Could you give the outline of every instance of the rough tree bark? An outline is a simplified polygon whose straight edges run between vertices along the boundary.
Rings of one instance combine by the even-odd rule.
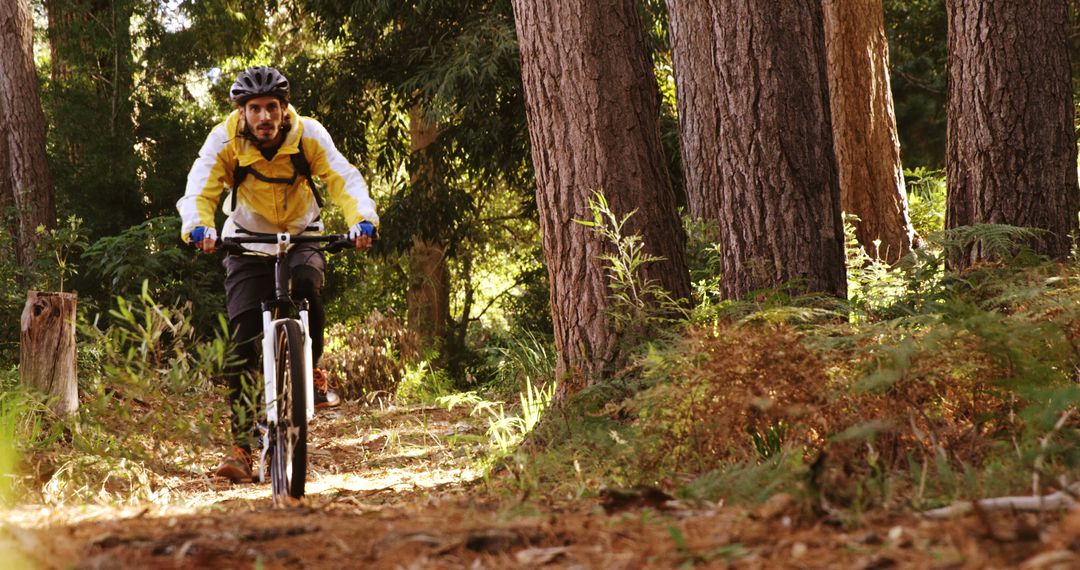
[[[76,369],[76,343],[75,339],[76,295],[71,293],[49,293],[30,291],[21,317],[20,376],[24,385],[51,398],[51,408],[60,416],[76,411],[78,407],[78,395]]]
[[[642,272],[677,298],[689,297],[689,280],[684,251],[685,237],[676,209],[675,196],[661,147],[658,122],[659,96],[634,0],[512,0],[520,49],[533,164],[537,175],[537,203],[550,283],[553,321],[557,352],[557,372],[563,379],[563,393],[570,392],[605,375],[619,362],[619,335],[609,319],[609,282],[601,256],[611,251],[610,246],[574,220],[592,219],[588,204],[593,192],[603,192],[614,212],[621,216],[636,210],[625,231],[642,236],[646,252],[665,259],[651,264]]]
[[[946,165],[948,190],[946,228],[988,223],[1040,228],[1050,232],[1029,244],[1038,252],[1057,259],[1068,255],[1080,205],[1078,187],[1068,30],[1068,8],[1066,0],[1031,0],[1023,3],[1006,0],[948,0],[948,123]],[[959,271],[988,257],[988,253],[974,246],[949,257],[950,267]]]
[[[909,217],[889,75],[888,43],[885,33],[883,0],[824,0],[826,45],[834,142],[840,181],[842,210],[860,217],[855,224],[856,237],[869,255],[890,262],[895,262],[910,250],[916,236]]]
[[[8,144],[8,138],[7,134],[11,129],[8,124],[7,117],[0,112],[0,212],[6,212],[11,205],[14,198],[12,191],[11,160]],[[2,215],[4,221],[0,226],[7,231],[9,236],[17,236],[18,230],[18,220]],[[11,244],[13,249],[16,244]]]
[[[670,37],[676,81],[676,101],[679,118],[679,128],[684,185],[687,190],[688,213],[695,219],[717,220],[723,215],[718,197],[722,182],[718,159],[720,126],[718,120],[722,92],[717,89],[715,84],[717,43],[711,9],[702,9],[702,4],[680,0],[666,0],[670,22]]]
[[[39,225],[51,229],[55,224],[55,216],[52,181],[46,157],[46,123],[40,100],[38,81],[33,58],[33,39],[32,14],[27,0],[6,0],[0,3],[0,113],[3,117],[4,128],[0,135],[6,138],[5,142],[8,165],[0,170],[8,172],[8,177],[0,182],[3,191],[14,205],[18,219],[15,250],[17,263],[27,269],[33,261],[35,248],[39,240],[36,230]]]
[[[718,222],[723,249],[721,288],[728,298],[740,298],[754,290],[795,282],[799,290],[846,295],[845,263],[839,189],[830,115],[821,0],[793,0],[769,3],[744,0],[703,0],[692,8],[674,5],[671,13],[675,63],[679,93],[705,94],[694,100],[680,102],[681,124],[701,134],[683,138],[683,154],[688,168],[715,160],[717,175],[710,174],[696,185],[687,184],[689,202]],[[696,33],[708,37],[709,26],[715,46],[696,37]]]

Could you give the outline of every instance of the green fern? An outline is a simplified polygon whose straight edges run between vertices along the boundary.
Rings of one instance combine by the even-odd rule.
[[[999,260],[1006,263],[1027,262],[1037,258],[1030,245],[1050,232],[1041,229],[1000,224],[977,224],[973,225],[957,227],[945,231],[942,243],[949,255],[966,255],[972,251],[981,259]]]
[[[593,220],[573,220],[578,224],[588,227],[598,236],[614,248],[614,253],[600,255],[599,259],[606,262],[605,270],[609,278],[610,303],[608,313],[616,328],[631,345],[653,336],[674,320],[685,320],[688,316],[685,311],[657,281],[643,277],[642,270],[648,265],[664,258],[646,253],[641,235],[627,235],[625,226],[628,220],[635,214],[635,210],[620,218],[613,212],[603,194],[597,191],[589,202]]]

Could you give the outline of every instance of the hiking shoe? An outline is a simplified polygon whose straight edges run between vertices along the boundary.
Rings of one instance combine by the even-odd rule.
[[[340,404],[340,398],[336,391],[337,386],[331,383],[328,376],[321,369],[315,368],[313,372],[314,399],[315,409],[322,409],[336,407]]]
[[[227,457],[214,469],[213,474],[216,477],[228,478],[232,483],[241,483],[252,482],[253,478],[252,467],[252,455],[250,451],[239,446],[234,446],[231,455]]]

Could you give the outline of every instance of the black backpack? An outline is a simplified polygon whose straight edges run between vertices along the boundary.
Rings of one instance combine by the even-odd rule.
[[[250,166],[240,166],[238,160],[234,168],[234,180],[231,195],[230,210],[235,212],[238,190],[240,185],[249,173],[262,181],[272,183],[294,184],[298,176],[306,177],[308,185],[311,190],[317,205],[321,210],[323,206],[323,200],[311,178],[311,172],[310,165],[304,152],[301,139],[298,144],[298,152],[290,156],[294,169],[292,178],[274,178],[265,176]]]

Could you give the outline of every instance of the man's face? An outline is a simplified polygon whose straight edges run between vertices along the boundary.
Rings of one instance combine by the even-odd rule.
[[[284,111],[281,101],[271,95],[248,100],[243,107],[244,116],[247,124],[258,141],[260,146],[269,146],[279,141]]]

